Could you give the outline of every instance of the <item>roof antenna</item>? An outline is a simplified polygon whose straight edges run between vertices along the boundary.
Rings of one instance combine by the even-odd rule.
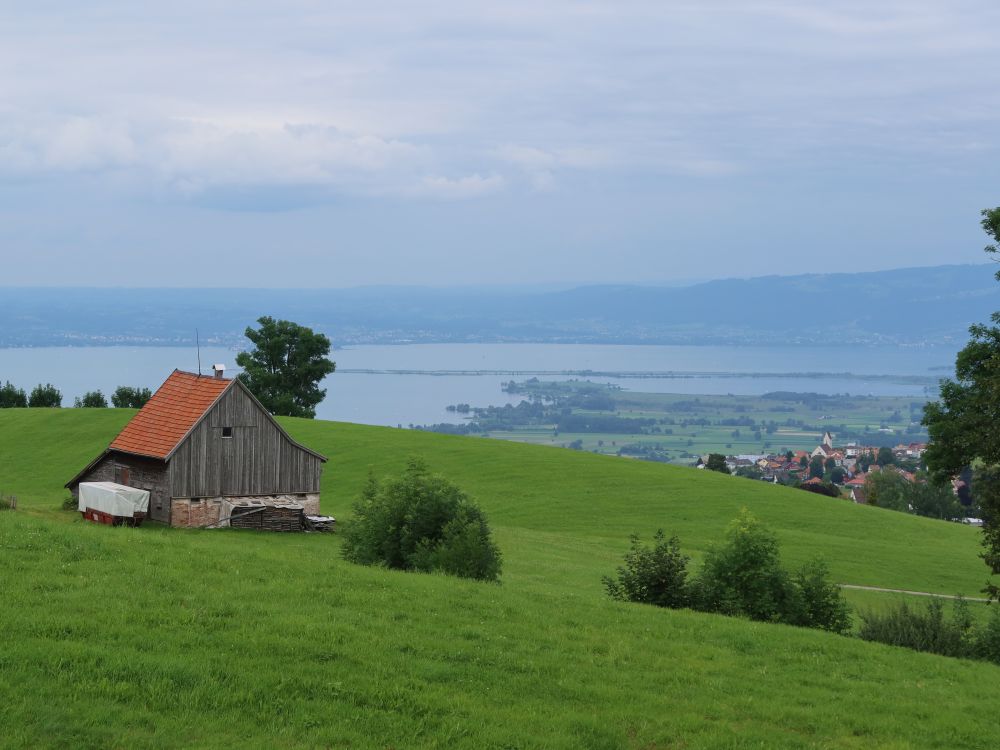
[[[198,329],[196,327],[196,342],[197,352],[198,370],[198,374],[200,378],[201,372],[200,347],[200,341]]]

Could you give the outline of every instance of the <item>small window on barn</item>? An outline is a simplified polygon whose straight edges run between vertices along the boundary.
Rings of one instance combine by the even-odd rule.
[[[233,438],[233,429],[231,426],[222,427],[222,438]]]

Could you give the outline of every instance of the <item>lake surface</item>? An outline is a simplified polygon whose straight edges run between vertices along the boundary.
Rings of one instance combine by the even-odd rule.
[[[316,412],[319,418],[391,426],[461,421],[460,417],[445,410],[448,404],[467,403],[477,406],[515,403],[521,399],[501,392],[502,382],[535,376],[548,381],[582,376],[561,373],[589,371],[622,374],[650,374],[643,377],[587,376],[596,382],[612,382],[630,390],[671,393],[755,395],[778,390],[922,397],[937,390],[930,383],[910,382],[885,376],[944,377],[951,373],[958,347],[776,347],[501,344],[422,344],[365,346],[340,349],[332,353],[339,369],[323,383],[329,393]],[[63,392],[65,406],[88,390],[100,389],[108,396],[119,384],[156,388],[174,368],[197,371],[197,355],[194,349],[166,347],[53,347],[43,348],[0,349],[0,381],[9,380],[28,391],[34,384],[51,382]],[[212,363],[225,363],[228,375],[236,374],[234,350],[206,347],[201,349],[202,372],[210,373]]]

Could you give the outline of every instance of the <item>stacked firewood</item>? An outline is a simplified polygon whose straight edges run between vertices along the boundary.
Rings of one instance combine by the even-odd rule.
[[[266,507],[262,514],[260,529],[278,531],[303,531],[303,506],[295,504],[284,504]]]

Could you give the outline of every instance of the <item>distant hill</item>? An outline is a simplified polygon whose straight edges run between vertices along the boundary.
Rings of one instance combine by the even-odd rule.
[[[506,562],[500,585],[356,566],[340,558],[340,535],[109,528],[81,522],[77,514],[56,510],[66,493],[61,485],[111,439],[133,412],[125,409],[0,409],[0,491],[20,496],[18,512],[0,511],[0,570],[4,571],[0,705],[5,747],[495,747],[608,748],[673,747],[996,747],[1000,742],[994,707],[1000,698],[1000,667],[940,657],[809,630],[609,601],[599,579],[618,565],[634,531],[649,539],[657,527],[679,534],[684,550],[700,556],[744,504],[776,531],[789,566],[822,554],[837,582],[975,595],[986,576],[974,529],[708,472],[512,443],[307,420],[282,420],[295,438],[331,457],[323,476],[323,507],[343,522],[372,465],[378,475],[398,471],[415,454],[466,489],[489,515]],[[887,595],[852,593],[852,600],[876,605]]]
[[[328,333],[336,344],[424,342],[572,342],[576,343],[741,344],[935,344],[964,340],[969,324],[984,321],[1000,306],[1000,286],[993,277],[995,266],[988,264],[901,269],[875,272],[818,274],[719,280],[682,287],[627,285],[593,285],[558,291],[523,288],[466,288],[378,287],[303,290],[0,288],[0,346],[144,344],[190,345],[197,327],[206,343],[240,344],[244,328],[263,314],[288,318]]]

